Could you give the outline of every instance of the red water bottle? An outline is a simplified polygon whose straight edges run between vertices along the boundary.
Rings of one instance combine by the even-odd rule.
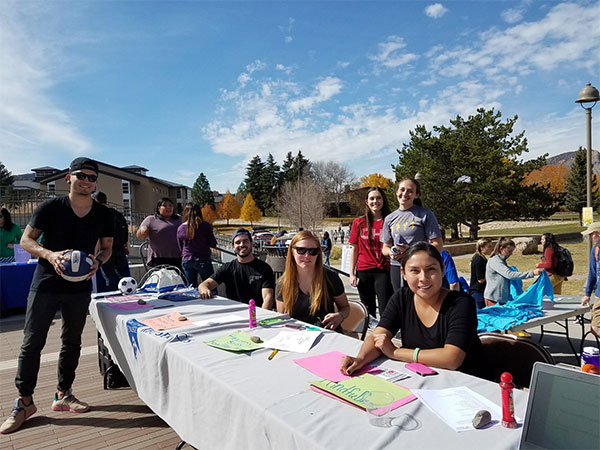
[[[509,428],[517,428],[517,423],[514,417],[514,410],[513,391],[514,387],[512,375],[505,371],[501,376],[501,383],[499,383],[500,387],[502,390],[502,426]]]

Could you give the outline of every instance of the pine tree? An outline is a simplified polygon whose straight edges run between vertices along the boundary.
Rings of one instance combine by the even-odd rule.
[[[226,219],[229,226],[229,220],[232,219],[239,218],[241,211],[240,207],[238,203],[232,194],[228,190],[219,204],[217,210],[217,215],[219,219]]]
[[[242,207],[240,216],[242,220],[250,222],[252,227],[254,221],[259,221],[262,217],[261,211],[257,206],[251,194],[248,193]]]
[[[261,161],[260,156],[256,155],[248,164],[244,181],[247,193],[252,194],[252,196],[260,210],[264,212],[265,187],[263,183],[263,172],[265,167],[265,163]]]
[[[11,172],[7,169],[1,161],[0,162],[0,186],[12,186],[14,179],[12,176]]]
[[[587,170],[586,149],[581,148],[576,152],[574,161],[571,167],[565,183],[565,206],[568,211],[577,212],[579,216],[580,224],[582,223],[582,208],[587,205]],[[592,205],[595,209],[599,206],[599,195],[598,186],[596,180],[596,175],[592,174]]]
[[[471,239],[476,240],[480,224],[500,220],[529,218],[535,220],[552,215],[558,208],[558,203],[546,188],[535,185],[524,185],[524,176],[545,165],[545,157],[522,162],[521,154],[528,151],[524,132],[512,134],[518,116],[502,121],[500,111],[480,109],[476,114],[465,119],[459,116],[450,121],[451,126],[433,126],[434,134],[421,125],[410,132],[410,140],[399,153],[399,164],[394,166],[397,180],[406,177],[414,177],[417,172],[421,173],[421,197],[425,206],[434,212],[440,225],[454,228],[461,223],[469,227]]]
[[[203,173],[200,173],[194,184],[192,188],[192,197],[193,201],[199,205],[203,205],[208,204],[214,209],[215,204],[214,199],[213,191],[211,190],[209,181]]]
[[[239,186],[236,192],[235,197],[236,200],[238,204],[243,205],[245,198],[247,193],[245,183],[242,181]]]
[[[262,193],[263,197],[262,201],[265,213],[267,212],[272,213],[275,207],[275,201],[277,193],[280,175],[280,169],[274,159],[273,155],[269,153],[269,155],[263,170],[261,183],[263,192]]]

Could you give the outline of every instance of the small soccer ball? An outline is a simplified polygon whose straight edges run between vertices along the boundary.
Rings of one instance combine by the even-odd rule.
[[[136,280],[132,277],[125,277],[120,280],[118,284],[119,290],[124,294],[132,294],[137,288],[137,284]]]

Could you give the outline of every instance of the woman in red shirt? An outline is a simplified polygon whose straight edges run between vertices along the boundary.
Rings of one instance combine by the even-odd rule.
[[[352,246],[350,266],[350,279],[352,286],[357,286],[361,301],[367,308],[371,316],[376,317],[376,307],[375,298],[377,297],[380,316],[383,312],[388,300],[393,293],[389,272],[390,268],[389,259],[381,253],[383,245],[380,240],[381,231],[385,218],[390,212],[385,193],[380,187],[369,188],[366,201],[365,215],[355,219],[352,224],[349,242]]]
[[[561,294],[562,284],[566,277],[555,274],[556,273],[558,262],[558,244],[556,243],[555,236],[551,233],[544,233],[541,237],[541,244],[543,248],[543,255],[540,262],[536,267],[545,269],[548,274],[554,289],[554,294]]]

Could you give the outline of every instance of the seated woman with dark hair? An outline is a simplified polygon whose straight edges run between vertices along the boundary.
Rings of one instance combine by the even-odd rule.
[[[471,374],[479,373],[478,364],[481,345],[477,332],[477,320],[475,303],[472,297],[460,291],[452,291],[442,287],[444,268],[440,254],[434,246],[420,241],[408,248],[402,255],[401,270],[407,284],[391,297],[376,329],[365,341],[356,357],[345,356],[341,363],[341,371],[349,375],[383,354],[389,358],[405,362],[417,362],[434,367],[460,371]],[[398,348],[391,340],[400,329],[402,346]]]
[[[341,332],[341,323],[349,315],[350,310],[343,283],[338,275],[323,265],[323,252],[319,241],[315,235],[309,231],[301,231],[294,236],[289,247],[284,274],[278,280],[276,292],[277,312],[288,314],[292,318]]]

